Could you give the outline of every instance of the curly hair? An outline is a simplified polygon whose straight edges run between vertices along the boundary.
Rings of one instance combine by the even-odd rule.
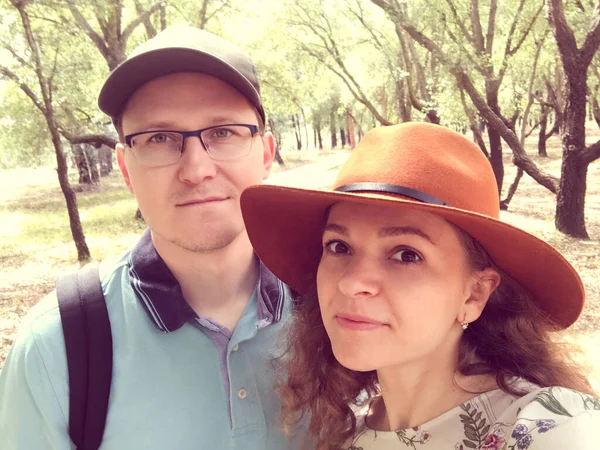
[[[511,378],[520,377],[542,387],[560,386],[591,394],[593,393],[587,378],[567,353],[570,347],[553,341],[551,332],[558,328],[537,305],[532,297],[513,279],[493,264],[481,245],[463,230],[458,229],[472,267],[477,270],[493,267],[501,276],[500,284],[490,297],[479,319],[471,324],[463,334],[459,344],[457,371],[467,376],[487,374],[495,376],[498,387],[504,391],[519,396],[526,394],[510,384]],[[290,434],[293,426],[304,416],[310,415],[310,431],[316,440],[318,450],[340,450],[355,434],[357,425],[354,411],[379,394],[376,371],[358,372],[345,368],[336,360],[320,314],[315,283],[307,294],[296,297],[294,318],[286,331],[289,344],[284,358],[286,376],[279,381],[277,389],[282,399],[281,421],[285,432]]]

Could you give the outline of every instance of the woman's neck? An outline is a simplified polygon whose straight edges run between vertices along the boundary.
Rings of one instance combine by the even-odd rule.
[[[427,365],[421,361],[378,370],[378,376],[382,397],[373,402],[370,415],[367,419],[367,423],[370,428],[385,431],[393,431],[415,427],[433,419],[479,394],[497,388],[494,377],[488,375],[478,376],[465,376],[456,371],[456,358],[444,361],[439,361],[434,365]]]

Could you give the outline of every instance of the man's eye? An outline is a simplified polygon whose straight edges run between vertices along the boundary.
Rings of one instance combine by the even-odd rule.
[[[163,133],[159,133],[152,135],[149,140],[149,142],[154,143],[161,143],[168,142],[173,139],[173,137],[167,134]]]
[[[419,262],[423,260],[421,256],[414,250],[410,249],[401,249],[393,254],[392,259],[398,260],[399,262],[406,263],[414,263]]]
[[[350,250],[348,246],[344,243],[340,241],[330,241],[324,245],[324,247],[329,253],[336,254],[346,254],[350,252]]]
[[[218,138],[227,138],[233,135],[232,131],[226,128],[219,128],[214,130],[213,131],[213,137]]]

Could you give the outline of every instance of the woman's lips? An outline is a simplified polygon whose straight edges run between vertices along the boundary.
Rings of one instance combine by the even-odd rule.
[[[335,316],[336,322],[343,328],[348,330],[365,331],[373,330],[388,326],[386,324],[367,317],[356,315],[339,314]]]

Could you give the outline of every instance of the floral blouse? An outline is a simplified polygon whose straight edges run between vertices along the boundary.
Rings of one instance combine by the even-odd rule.
[[[600,401],[588,395],[560,387],[542,388],[530,385],[533,390],[523,397],[517,397],[497,389],[480,395],[417,427],[396,431],[375,431],[368,428],[363,422],[349,450],[401,450],[405,449],[426,450],[468,450],[472,449],[491,450],[600,450]]]

